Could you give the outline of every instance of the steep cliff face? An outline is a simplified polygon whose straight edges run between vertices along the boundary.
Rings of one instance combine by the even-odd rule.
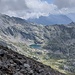
[[[11,50],[6,47],[0,46],[0,75],[65,75],[61,73],[60,73],[55,70],[54,70],[50,67],[36,61],[32,59],[19,54]]]

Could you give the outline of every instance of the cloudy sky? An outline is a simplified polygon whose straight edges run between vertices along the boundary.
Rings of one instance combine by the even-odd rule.
[[[0,0],[0,13],[6,14],[10,16],[14,16],[19,17],[26,19],[31,18],[36,18],[37,17],[38,18],[40,16],[48,16],[50,14],[64,14],[75,13],[75,0]]]

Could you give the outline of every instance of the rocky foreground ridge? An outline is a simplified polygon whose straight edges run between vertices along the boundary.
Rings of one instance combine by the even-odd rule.
[[[30,58],[26,57],[23,55],[17,53],[11,50],[6,47],[0,46],[0,75],[65,75],[61,73],[60,73],[57,71],[52,69],[51,67],[44,65],[43,64],[36,61]]]

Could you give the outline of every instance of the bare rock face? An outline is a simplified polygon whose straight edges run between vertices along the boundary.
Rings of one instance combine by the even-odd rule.
[[[0,75],[65,75],[61,73],[60,73],[57,71],[52,69],[51,67],[44,65],[43,64],[36,61],[32,59],[19,54],[11,50],[6,47],[0,46]]]

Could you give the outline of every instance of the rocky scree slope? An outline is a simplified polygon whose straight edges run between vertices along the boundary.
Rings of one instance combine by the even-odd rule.
[[[26,57],[11,50],[6,47],[0,46],[0,75],[65,75],[61,73],[60,73],[55,70],[54,70],[50,67],[36,61],[30,58]]]

